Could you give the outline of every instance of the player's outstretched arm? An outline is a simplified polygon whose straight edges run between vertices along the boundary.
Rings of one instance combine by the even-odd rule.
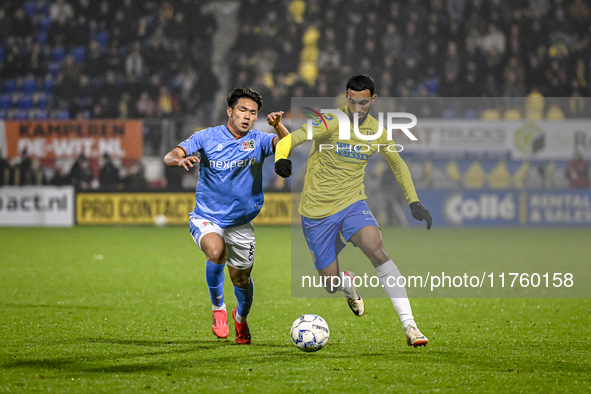
[[[275,149],[278,142],[283,138],[290,134],[286,127],[282,124],[281,120],[284,113],[282,110],[277,112],[273,112],[268,115],[267,120],[268,124],[274,128],[276,133],[278,137],[273,140],[273,145]]]
[[[193,164],[199,162],[199,159],[195,156],[189,156],[185,157],[185,153],[184,150],[178,147],[176,147],[164,156],[163,162],[168,166],[173,167],[182,167],[188,171],[189,167],[193,167]]]

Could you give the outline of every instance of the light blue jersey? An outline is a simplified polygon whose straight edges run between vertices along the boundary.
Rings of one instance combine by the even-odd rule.
[[[225,125],[209,128],[196,132],[190,137],[178,145],[188,155],[200,152],[199,179],[196,189],[196,202],[194,211],[188,214],[192,217],[198,217],[208,219],[222,228],[238,226],[248,223],[256,217],[263,205],[262,170],[264,159],[273,154],[273,141],[274,135],[256,130],[251,130],[245,135],[241,137],[235,137]]]

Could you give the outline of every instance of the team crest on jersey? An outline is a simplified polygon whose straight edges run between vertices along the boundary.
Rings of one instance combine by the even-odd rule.
[[[249,140],[251,141],[246,141],[242,142],[242,150],[245,151],[253,151],[255,148],[255,141],[253,140]]]
[[[203,221],[202,224],[203,226],[212,225],[214,224],[210,221]]]

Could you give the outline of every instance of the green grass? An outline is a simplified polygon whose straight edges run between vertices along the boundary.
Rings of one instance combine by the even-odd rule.
[[[420,298],[411,300],[414,314],[430,341],[428,348],[408,348],[389,299],[366,298],[366,317],[356,318],[341,299],[292,299],[290,281],[290,228],[258,226],[255,270],[255,302],[249,320],[253,337],[252,346],[238,346],[231,340],[215,340],[210,330],[211,310],[204,278],[204,259],[185,227],[80,227],[65,229],[29,228],[0,228],[0,392],[301,392],[548,392],[587,392],[591,390],[591,299],[541,298]],[[528,245],[509,252],[524,260],[536,258],[536,250],[543,254],[553,230],[477,230],[440,230],[421,237],[418,230],[384,229],[384,240],[396,239],[398,263],[403,272],[414,251],[420,251],[418,259],[439,261],[441,266],[466,256],[478,256],[478,251],[501,250],[490,247],[498,238]],[[298,351],[290,342],[289,329],[295,318],[304,313],[317,313],[327,320],[332,331],[329,345],[318,353],[308,354]],[[589,230],[568,231],[557,236],[587,245],[591,235]],[[589,246],[583,246],[578,253],[569,250],[566,259],[581,259],[589,265]],[[231,309],[236,302],[227,279],[226,302]]]

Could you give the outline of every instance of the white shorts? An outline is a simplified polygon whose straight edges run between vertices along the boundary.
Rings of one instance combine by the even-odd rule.
[[[221,236],[225,242],[228,253],[226,263],[231,267],[241,270],[251,268],[254,262],[255,248],[254,226],[250,222],[241,226],[226,228],[221,228],[216,224],[206,219],[200,218],[190,218],[190,228],[191,234],[196,244],[202,249],[200,244],[204,235],[211,233],[215,233]]]

